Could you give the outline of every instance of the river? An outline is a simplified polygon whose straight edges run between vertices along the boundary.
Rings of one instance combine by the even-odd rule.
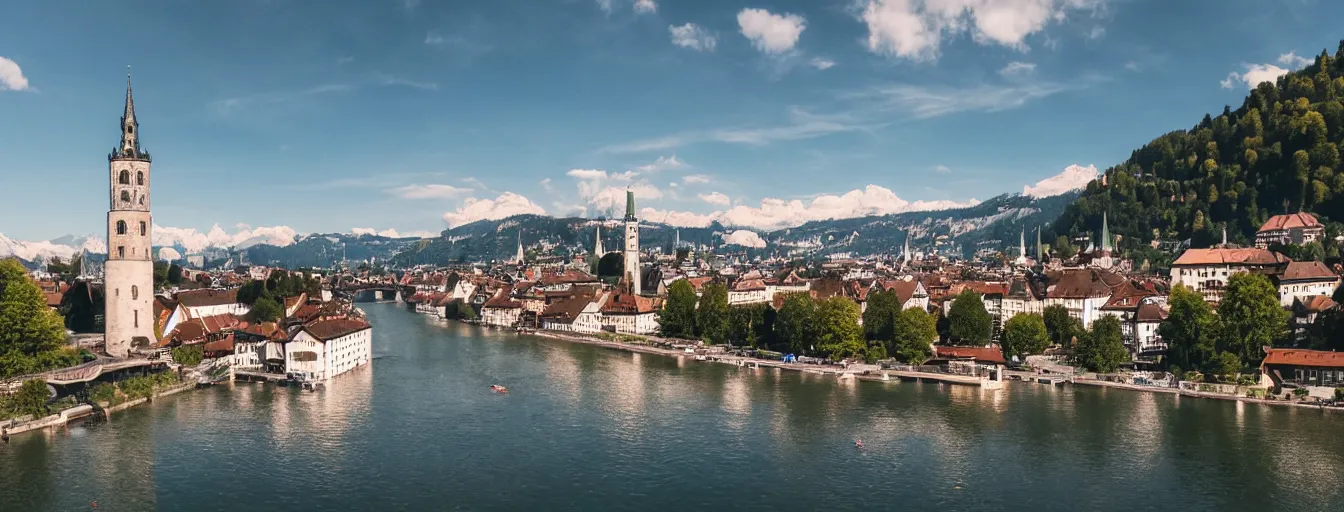
[[[318,393],[245,382],[176,395],[114,415],[111,420],[16,436],[0,449],[0,511],[34,511],[121,510],[379,510],[1076,510],[1115,511],[1344,510],[1344,415],[1307,409],[1272,407],[1111,389],[1011,383],[1001,391],[938,384],[838,381],[820,376],[636,354],[429,320],[389,304],[362,304],[375,326],[373,365],[335,379]],[[495,383],[510,387],[508,396],[489,392]]]

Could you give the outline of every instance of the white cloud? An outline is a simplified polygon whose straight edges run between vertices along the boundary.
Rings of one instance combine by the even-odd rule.
[[[474,197],[466,199],[462,206],[453,211],[444,213],[443,218],[451,228],[486,219],[499,219],[521,214],[533,214],[542,215],[546,213],[543,208],[521,195],[510,192],[504,192],[495,199],[479,199]]]
[[[652,163],[636,167],[632,170],[638,174],[644,174],[658,172],[663,170],[687,168],[689,166],[681,161],[674,155],[670,157],[659,157]]]
[[[161,247],[158,254],[158,259],[168,261],[180,260],[183,257],[180,252],[171,247]]]
[[[439,199],[456,197],[471,192],[471,189],[451,186],[444,184],[413,184],[389,189],[384,192],[406,199]]]
[[[581,194],[581,199],[594,211],[600,212],[612,209],[624,209],[627,190],[634,192],[637,204],[642,201],[659,199],[663,197],[662,191],[653,185],[646,183],[638,183],[625,187],[606,187],[596,191],[589,195]]]
[[[613,4],[612,0],[596,0],[599,8],[603,11],[609,14],[613,11]]]
[[[835,66],[835,62],[829,59],[820,57],[812,58],[809,63],[811,66],[819,70],[825,70]]]
[[[639,210],[639,217],[647,221],[661,223],[677,227],[707,227],[712,223],[719,212],[715,212],[708,214],[681,211],[661,210],[649,207],[645,207]]]
[[[423,44],[430,45],[441,45],[446,43],[446,40],[441,36],[432,32],[427,34]]]
[[[1220,81],[1220,86],[1225,89],[1232,89],[1236,83],[1241,82],[1245,84],[1249,89],[1253,89],[1261,83],[1266,82],[1274,83],[1280,77],[1288,73],[1289,70],[1270,64],[1245,64],[1246,71],[1243,73],[1231,72],[1224,80]]]
[[[1074,164],[1067,167],[1061,173],[1042,180],[1033,185],[1024,186],[1023,195],[1039,198],[1053,196],[1086,187],[1088,183],[1096,179],[1099,174],[1095,166],[1091,165],[1085,167]]]
[[[1104,36],[1106,31],[1104,27],[1098,26],[1094,26],[1087,34],[1088,39],[1095,40],[1099,39]]]
[[[259,227],[253,228],[245,224],[236,225],[237,231],[231,234],[215,223],[208,232],[203,233],[193,228],[180,228],[154,225],[152,235],[153,245],[164,246],[180,246],[189,253],[196,253],[210,247],[227,248],[243,248],[259,244],[266,244],[278,246],[287,246],[293,243],[298,234],[294,229],[287,226]]]
[[[1124,68],[1130,71],[1137,72],[1141,70],[1141,65],[1136,61],[1129,61],[1125,63]]]
[[[360,228],[356,227],[351,229],[350,233],[357,236],[370,235],[374,235],[391,238],[403,238],[407,237],[430,238],[438,236],[438,234],[433,232],[420,230],[418,231],[400,232],[391,228],[382,230],[378,230],[373,228]]]
[[[1011,85],[996,86],[986,85],[967,87],[940,87],[936,88],[902,84],[872,89],[854,95],[854,98],[876,100],[876,104],[871,106],[893,111],[900,114],[922,119],[931,118],[962,112],[997,112],[1020,107],[1031,100],[1043,98],[1070,89],[1064,85],[1051,83],[1016,83]]]
[[[582,180],[597,180],[606,179],[608,176],[606,171],[593,169],[572,169],[565,174],[568,176]]]
[[[657,3],[653,0],[636,0],[633,6],[633,10],[637,13],[655,13],[657,10]]]
[[[723,241],[725,245],[735,245],[752,248],[762,248],[766,247],[766,242],[757,233],[747,230],[737,230],[723,236]]]
[[[1027,51],[1026,37],[1043,30],[1049,22],[1061,22],[1067,18],[1066,10],[1097,9],[1101,1],[1078,0],[860,0],[862,10],[859,17],[868,28],[867,48],[874,53],[917,61],[933,60],[938,57],[942,41],[966,32],[971,33],[973,40],[982,45],[996,44],[1022,51]],[[1102,35],[1094,29],[1090,34]]]
[[[4,57],[0,57],[0,91],[7,90],[22,91],[28,89],[29,85],[29,81],[23,74],[21,69],[18,64],[14,61]]]
[[[701,174],[693,174],[682,177],[682,181],[687,184],[705,184],[710,183],[711,179],[707,175]]]
[[[673,43],[678,46],[698,51],[706,51],[711,52],[715,49],[717,42],[716,37],[701,27],[692,23],[688,23],[679,26],[675,25],[669,25],[668,29]]]
[[[1278,57],[1278,62],[1283,65],[1287,66],[1291,69],[1299,69],[1313,63],[1313,59],[1297,56],[1293,50]]]
[[[999,71],[999,74],[1006,77],[1016,77],[1033,74],[1036,69],[1036,65],[1037,64],[1017,61],[1009,63]]]
[[[945,165],[937,165],[933,168],[936,173],[951,173],[951,168]]]
[[[550,178],[545,178],[540,181],[540,184],[546,192],[552,192],[553,188],[551,184],[553,180]]]
[[[700,193],[697,197],[701,200],[707,203],[712,204],[726,206],[730,204],[731,202],[730,198],[726,195],[719,192]]]
[[[788,200],[773,198],[763,198],[759,207],[736,206],[717,216],[724,225],[751,227],[759,229],[774,229],[797,226],[810,221],[882,215],[914,211],[928,211],[967,207],[980,203],[973,198],[966,202],[944,201],[904,201],[887,188],[871,184],[862,189],[852,190],[842,195],[820,195],[807,202],[798,199]]]
[[[747,8],[738,13],[737,18],[741,33],[750,40],[753,46],[761,52],[772,55],[777,55],[790,51],[796,46],[801,34],[806,28],[806,21],[802,16],[788,13],[781,15],[771,13],[764,9]]]

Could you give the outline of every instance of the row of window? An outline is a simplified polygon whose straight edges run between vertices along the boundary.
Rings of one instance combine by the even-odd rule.
[[[129,170],[122,170],[119,175],[118,183],[124,185],[131,185],[131,180]],[[136,185],[142,186],[145,185],[144,172],[142,171],[137,171],[136,176]]]
[[[122,190],[120,194],[120,200],[122,204],[128,205],[131,201],[131,197],[130,192],[126,190]],[[141,205],[145,205],[145,200],[144,196],[141,196],[137,202]]]
[[[125,221],[118,220],[116,226],[116,235],[127,235],[127,225]],[[147,236],[147,223],[144,221],[140,221],[139,224],[140,232],[140,236]]]

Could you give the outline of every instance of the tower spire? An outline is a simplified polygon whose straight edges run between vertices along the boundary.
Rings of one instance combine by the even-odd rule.
[[[600,230],[601,226],[600,220],[596,225],[595,237],[594,258],[601,258],[604,254]]]
[[[1036,238],[1036,259],[1039,265],[1043,261],[1043,247],[1041,239],[1041,228],[1042,227],[1038,226]]]
[[[521,228],[518,233],[518,240],[517,251],[515,261],[518,265],[524,263],[525,257],[523,245],[521,241]]]
[[[138,122],[135,116],[131,77],[131,67],[127,65],[127,76],[126,93],[123,116],[121,118],[121,130],[122,134],[120,143],[109,159],[130,159],[149,160],[149,154],[141,150],[138,140]]]
[[[1024,227],[1020,233],[1019,259],[1024,261],[1026,257],[1025,234],[1025,228]]]
[[[1103,211],[1103,224],[1101,234],[1101,250],[1106,253],[1110,253],[1112,251],[1111,238],[1108,226],[1107,213]]]
[[[627,188],[626,200],[627,198],[625,220],[635,220],[635,202],[633,190]]]

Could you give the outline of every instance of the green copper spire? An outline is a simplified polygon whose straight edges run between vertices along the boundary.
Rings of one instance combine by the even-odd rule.
[[[1043,261],[1043,248],[1041,240],[1041,230],[1040,226],[1038,226],[1036,238],[1036,259],[1038,263]]]
[[[635,201],[634,194],[632,190],[627,189],[627,199],[625,219],[628,220],[635,220]]]
[[[1111,238],[1108,226],[1107,216],[1106,212],[1103,212],[1103,223],[1101,235],[1101,250],[1108,253],[1112,251],[1111,243]]]

